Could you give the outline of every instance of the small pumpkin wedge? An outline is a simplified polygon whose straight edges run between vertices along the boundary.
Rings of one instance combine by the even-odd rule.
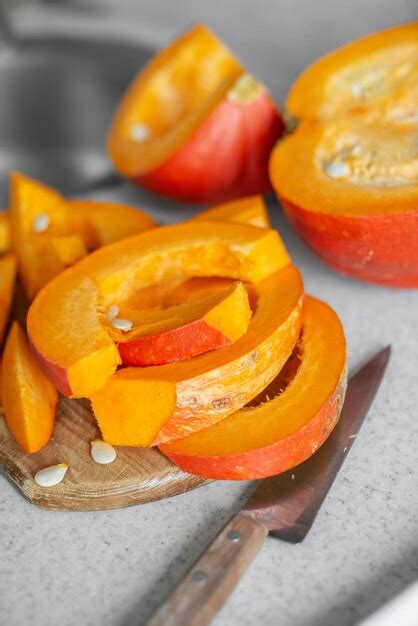
[[[291,353],[298,337],[302,318],[303,287],[299,272],[293,265],[288,266],[257,283],[258,304],[246,334],[231,345],[185,361],[153,367],[121,369],[108,379],[103,387],[90,396],[92,406],[105,441],[117,445],[149,446],[186,436],[194,431],[210,426],[241,407],[262,390],[278,373]]]
[[[289,112],[300,119],[295,133],[286,137],[274,150],[270,162],[271,180],[290,221],[307,244],[324,262],[340,272],[371,282],[398,287],[418,288],[418,164],[416,147],[418,139],[417,109],[418,101],[418,21],[373,34],[332,53],[316,62],[301,75],[291,90],[287,102]]]
[[[269,228],[271,224],[263,197],[260,195],[254,195],[241,198],[220,204],[200,212],[192,218],[195,221],[213,221],[222,222],[222,221],[243,223],[262,228]]]
[[[108,142],[109,152],[117,170],[135,182],[163,195],[191,202],[216,202],[231,198],[257,193],[263,193],[270,188],[267,170],[269,152],[283,129],[282,120],[266,88],[246,73],[243,67],[223,44],[208,28],[199,23],[156,55],[138,75],[124,96],[116,112],[110,129]]]
[[[16,270],[16,258],[12,255],[7,255],[0,259],[0,345],[1,345],[8,320],[12,302],[15,284]]]
[[[43,279],[47,282],[68,267],[72,265],[82,258],[87,255],[87,250],[81,235],[60,235],[62,236],[52,238],[45,242],[45,246],[43,252]]]
[[[226,276],[237,280],[257,283],[291,263],[288,254],[276,231],[237,224],[200,222],[198,229],[192,222],[155,229],[99,249],[51,281],[38,295],[31,306],[28,315],[28,331],[30,339],[45,372],[64,395],[89,396],[96,390],[101,388],[120,362],[118,351],[104,322],[106,312],[110,306],[116,304],[122,308],[124,302],[131,301],[136,292],[170,278],[197,276]]]
[[[160,308],[136,312],[127,315],[134,325],[133,329],[124,335],[124,331],[120,331],[118,349],[124,366],[140,366],[159,365],[175,361],[186,360],[212,350],[229,345],[241,337],[247,331],[251,316],[251,310],[249,305],[247,291],[242,283],[234,283],[233,285],[200,300],[182,304],[164,309]],[[125,316],[122,310],[120,315]]]
[[[262,478],[283,472],[303,462],[325,441],[338,420],[343,403],[346,385],[346,347],[343,329],[337,316],[327,305],[308,296],[305,303],[302,332],[297,351],[274,382],[252,403],[214,425],[182,439],[160,446],[160,450],[182,469],[200,476],[217,479],[237,480]]]
[[[0,254],[6,253],[10,251],[10,227],[8,213],[5,211],[0,211]]]
[[[2,404],[7,426],[13,436],[22,448],[29,453],[37,452],[48,443],[53,431],[58,395],[56,389],[43,374],[22,330],[15,321],[6,340],[2,363]]]

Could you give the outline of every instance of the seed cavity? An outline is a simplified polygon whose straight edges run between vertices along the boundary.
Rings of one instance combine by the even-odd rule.
[[[120,330],[124,332],[127,332],[131,330],[133,326],[133,322],[131,320],[125,319],[112,319],[111,322],[112,325],[115,329]]]
[[[63,480],[68,469],[68,465],[64,463],[61,463],[56,465],[45,468],[37,472],[34,479],[36,484],[42,487],[50,487],[54,486],[58,484]]]
[[[48,214],[44,213],[39,213],[34,219],[32,223],[32,228],[34,232],[39,233],[45,232],[48,228],[50,224],[50,218]]]
[[[139,123],[132,125],[131,132],[131,137],[136,141],[141,142],[145,141],[150,138],[151,133],[149,127],[144,124]]]
[[[112,304],[108,309],[106,313],[106,317],[108,321],[111,321],[115,319],[119,315],[120,311],[120,309],[118,305],[114,304]]]
[[[91,443],[91,455],[94,461],[99,464],[107,464],[111,463],[115,460],[116,456],[116,451],[113,446],[101,440],[93,440]]]

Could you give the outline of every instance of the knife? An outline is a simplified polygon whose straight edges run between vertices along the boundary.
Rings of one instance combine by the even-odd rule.
[[[226,525],[148,622],[148,626],[204,626],[209,624],[236,585],[262,544],[267,534],[292,543],[299,543],[306,537],[325,498],[356,437],[371,405],[385,371],[390,355],[390,345],[378,353],[350,378],[340,419],[333,432],[317,453],[302,464],[282,474],[262,481],[241,511],[232,517]]]

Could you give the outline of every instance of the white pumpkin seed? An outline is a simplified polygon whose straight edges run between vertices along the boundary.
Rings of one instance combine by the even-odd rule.
[[[150,131],[149,127],[144,124],[138,123],[134,125],[133,125],[131,129],[131,137],[136,141],[142,142],[143,141],[147,140],[150,136]]]
[[[325,170],[328,175],[333,178],[337,179],[346,177],[349,175],[350,171],[347,165],[344,161],[339,160],[335,160],[325,164]]]
[[[34,219],[32,224],[32,228],[34,232],[39,233],[46,231],[50,224],[50,217],[45,213],[39,213]]]
[[[60,463],[60,464],[48,467],[41,470],[37,472],[34,479],[36,483],[40,486],[45,487],[51,487],[56,485],[60,483],[64,478],[68,468],[68,465],[64,463]]]
[[[106,314],[106,318],[110,321],[114,320],[119,314],[120,310],[119,306],[115,304],[112,304],[108,309]]]
[[[129,320],[125,319],[112,319],[111,322],[112,326],[116,329],[126,332],[131,330],[133,326],[133,322]]]
[[[96,463],[103,464],[108,464],[114,461],[116,457],[116,451],[113,446],[101,440],[95,440],[91,442],[91,455],[93,459]]]

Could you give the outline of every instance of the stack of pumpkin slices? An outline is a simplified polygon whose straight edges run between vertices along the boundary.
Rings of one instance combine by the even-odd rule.
[[[183,469],[206,477],[232,479],[257,478],[282,472],[309,457],[328,436],[339,417],[346,385],[346,349],[343,329],[337,316],[327,305],[304,294],[302,279],[276,230],[271,229],[261,196],[246,197],[206,210],[187,222],[157,228],[148,216],[129,207],[102,204],[98,210],[88,201],[67,201],[56,192],[19,174],[12,176],[8,237],[30,304],[27,320],[28,341],[23,329],[14,321],[6,343],[3,358],[3,408],[9,429],[26,452],[35,452],[47,443],[52,434],[58,393],[74,398],[89,397],[104,441],[117,446],[156,446]],[[58,257],[67,268],[58,270],[45,252],[62,240],[75,237],[84,247],[83,258]],[[1,260],[9,269],[7,285],[2,286],[4,327],[10,308],[15,266],[14,256],[7,255]]]

